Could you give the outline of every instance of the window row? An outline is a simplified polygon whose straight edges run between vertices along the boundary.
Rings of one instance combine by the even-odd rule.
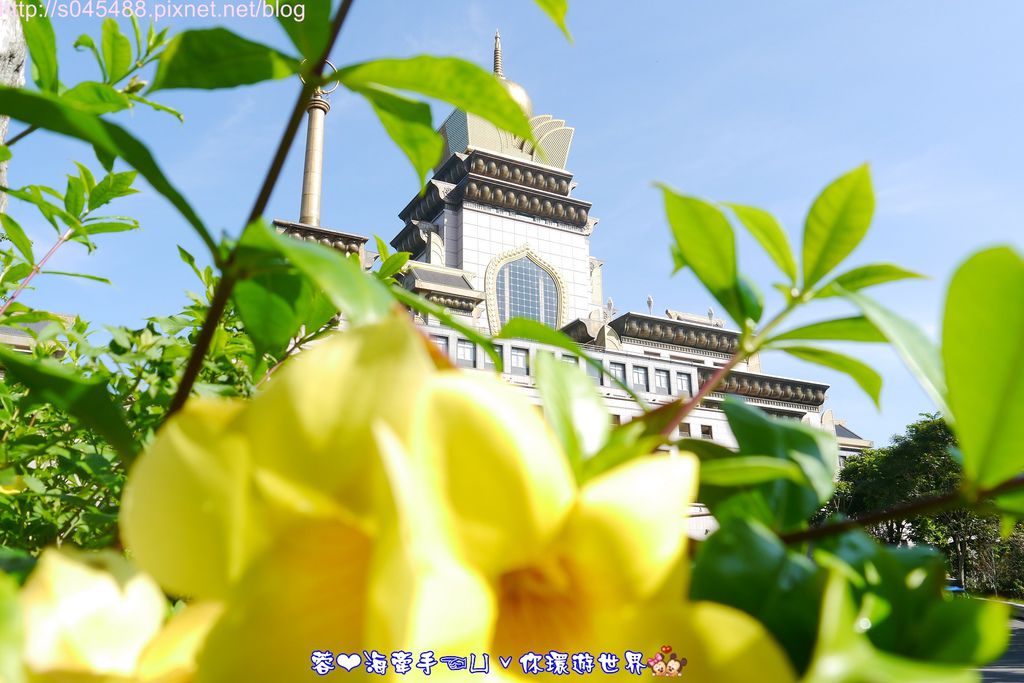
[[[653,387],[651,369],[645,366],[632,365],[632,386],[633,390],[664,395],[685,395],[690,397],[693,393],[692,378],[690,373],[683,371],[672,372],[667,369],[653,368]],[[510,346],[508,357],[505,357],[505,346],[496,343],[494,349],[501,360],[507,374],[530,376],[530,353],[528,348]],[[455,364],[460,367],[477,368],[478,346],[469,340],[456,339]],[[627,364],[610,360],[605,368],[608,376],[623,384],[627,384]],[[589,364],[583,364],[587,373],[597,385],[605,385],[604,372]],[[449,338],[442,335],[432,335],[432,339],[445,356],[450,356]],[[490,355],[481,351],[483,367],[487,369],[494,369],[495,365]],[[563,353],[560,358],[566,363],[579,364],[578,357]]]

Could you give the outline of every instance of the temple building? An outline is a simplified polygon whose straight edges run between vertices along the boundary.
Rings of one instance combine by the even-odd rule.
[[[602,284],[602,259],[590,252],[590,237],[599,226],[591,202],[576,194],[577,183],[568,163],[575,130],[564,120],[535,112],[526,88],[505,77],[500,36],[495,36],[494,73],[529,117],[535,143],[517,137],[472,114],[456,110],[440,126],[446,149],[423,193],[413,197],[398,215],[403,224],[389,244],[395,249],[413,254],[401,281],[405,287],[446,308],[463,323],[495,336],[510,318],[527,317],[563,331],[602,364],[602,370],[583,364],[608,406],[614,422],[621,424],[643,411],[611,378],[627,383],[653,407],[693,393],[737,350],[739,334],[713,315],[694,315],[673,310],[655,316],[650,301],[647,312],[618,311]],[[837,433],[844,457],[871,446],[823,409],[829,385],[819,381],[784,377],[765,372],[757,355],[735,367],[720,390],[708,395],[681,426],[678,436],[711,439],[730,447],[736,445],[720,406],[726,395],[735,395],[771,414],[794,419]],[[323,141],[322,117],[330,107],[317,95],[311,103],[301,221],[276,221],[280,231],[358,254],[369,267],[375,255],[367,251],[365,237],[319,226],[319,167],[310,172],[310,143],[317,164]],[[578,363],[579,359],[532,341],[498,340],[494,345],[503,358],[504,378],[538,400],[532,376],[537,353],[552,351],[567,362]],[[430,316],[418,316],[419,323],[457,367],[494,369],[489,356],[463,335]]]

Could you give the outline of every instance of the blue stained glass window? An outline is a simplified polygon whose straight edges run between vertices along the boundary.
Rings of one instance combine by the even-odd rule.
[[[528,257],[524,257],[502,266],[497,275],[496,287],[500,322],[503,326],[510,318],[523,317],[535,320],[551,326],[557,326],[558,302],[559,293],[553,276]]]

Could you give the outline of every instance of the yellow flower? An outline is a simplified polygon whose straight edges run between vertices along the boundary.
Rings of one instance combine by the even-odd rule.
[[[349,330],[296,358],[254,401],[193,400],[163,428],[130,475],[122,508],[122,535],[135,560],[173,593],[224,602],[224,612],[200,652],[196,681],[291,681],[310,674],[312,650],[352,653],[432,650],[436,656],[491,653],[491,678],[509,677],[525,651],[573,650],[653,653],[662,643],[673,643],[689,663],[686,674],[707,681],[790,681],[793,676],[783,654],[757,621],[723,606],[686,603],[685,513],[696,489],[696,461],[689,456],[646,458],[616,469],[578,488],[556,441],[535,408],[496,377],[434,368],[424,340],[406,318]],[[432,676],[465,678],[439,664]],[[514,656],[508,672],[499,667],[497,656]]]
[[[151,578],[136,571],[124,558],[113,552],[91,553],[51,549],[44,552],[17,600],[17,610],[22,640],[22,660],[28,680],[49,683],[83,683],[105,681],[178,683],[190,680],[194,667],[194,653],[220,611],[215,605],[199,604],[188,607],[164,625],[169,606],[161,590]]]

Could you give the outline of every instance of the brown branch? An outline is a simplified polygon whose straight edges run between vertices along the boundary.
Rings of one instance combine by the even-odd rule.
[[[657,410],[675,409],[673,416],[660,431],[661,436],[671,437],[674,431],[690,412],[697,407],[706,396],[711,393],[724,381],[728,374],[741,360],[741,354],[738,350],[729,360],[702,384],[697,394],[685,402],[676,401],[668,404]]]
[[[49,250],[33,267],[30,273],[23,279],[7,301],[6,300],[0,308],[0,316],[4,315],[10,306],[27,287],[37,274],[39,274],[42,268],[57,251],[58,249],[70,239],[73,233],[73,228],[68,228],[59,238]]]
[[[262,185],[242,231],[262,216],[272,193],[298,130],[307,103],[315,87],[315,83],[322,74],[331,50],[336,41],[354,0],[343,0],[332,24],[330,37],[311,73],[315,78],[311,78],[301,89]],[[200,372],[215,331],[237,280],[233,270],[235,252],[232,252],[224,263],[220,265],[224,274],[216,287],[211,305],[197,338],[180,383],[169,407],[168,418],[183,407]]]
[[[963,491],[958,490],[909,502],[905,504],[852,519],[848,519],[829,523],[816,527],[780,535],[780,539],[787,544],[794,544],[822,539],[849,531],[890,521],[902,520],[955,507],[972,506],[983,500],[1024,487],[1024,475],[1020,475],[994,487],[978,491],[977,496],[967,497]]]
[[[9,148],[15,145],[19,141],[38,129],[38,126],[34,125],[30,125],[6,141],[2,143]]]

